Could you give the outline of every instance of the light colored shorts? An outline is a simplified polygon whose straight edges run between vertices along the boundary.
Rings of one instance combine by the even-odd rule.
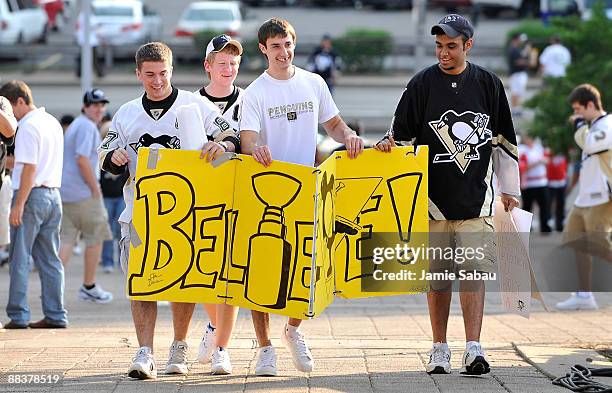
[[[87,247],[98,244],[106,240],[112,240],[112,236],[108,222],[108,217],[104,203],[102,198],[90,198],[78,202],[62,203],[63,209],[61,228],[61,243],[74,244],[77,240],[80,232]]]
[[[599,256],[612,261],[611,255],[612,251],[612,200],[607,203],[590,207],[581,207],[573,206],[569,214],[568,219],[563,234],[563,244],[591,255]]]
[[[493,217],[480,217],[468,220],[430,220],[429,228],[430,266],[430,271],[434,273],[451,272],[457,274],[459,270],[493,273],[497,273],[495,242],[495,232],[493,224]],[[447,287],[449,283],[441,280],[439,281],[431,281],[432,288],[437,290]],[[453,258],[447,258],[450,253],[453,249]],[[442,258],[439,253],[432,250],[442,250]]]
[[[524,96],[526,92],[527,83],[528,81],[528,77],[527,72],[517,72],[509,76],[509,82],[511,95],[516,96]]]

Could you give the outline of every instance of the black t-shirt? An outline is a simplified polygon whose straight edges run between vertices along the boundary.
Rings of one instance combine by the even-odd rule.
[[[0,188],[2,185],[2,176],[4,175],[6,168],[6,162],[8,151],[10,147],[14,146],[14,142],[15,136],[8,138],[4,136],[5,135],[0,134]]]
[[[447,75],[436,64],[420,72],[410,80],[397,106],[391,129],[396,141],[410,141],[417,145],[429,145],[429,180],[430,218],[437,220],[462,220],[493,215],[492,152],[494,147],[502,149],[516,161],[516,137],[505,92],[499,78],[487,70],[470,62],[467,67],[459,76]]]
[[[309,62],[313,64],[314,68],[313,72],[321,76],[326,81],[330,79],[333,75],[334,70],[337,66],[336,62],[337,56],[336,52],[332,49],[328,51],[324,50],[321,46],[318,46],[310,56]]]
[[[508,55],[509,73],[512,74],[518,72],[522,72],[528,69],[527,63],[521,65],[516,62],[519,60],[526,60],[528,59],[524,54],[521,48],[515,47],[510,47]]]
[[[127,171],[119,175],[114,175],[105,171],[101,172],[99,183],[100,181],[101,190],[104,197],[112,198],[123,197],[123,187],[129,177],[129,172]]]

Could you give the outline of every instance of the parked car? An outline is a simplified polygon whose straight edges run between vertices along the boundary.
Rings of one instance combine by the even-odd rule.
[[[599,1],[603,1],[603,5],[604,11],[608,19],[612,19],[612,0],[585,0],[584,3],[580,2],[578,4],[579,8],[582,8],[581,12],[582,18],[586,20],[591,18],[592,14],[592,9],[595,3]]]
[[[540,0],[472,0],[472,3],[479,8],[484,15],[490,18],[496,18],[502,11],[509,10],[515,11],[520,17],[529,16],[536,17],[540,15]]]
[[[298,0],[243,0],[242,2],[247,5],[255,7],[264,6],[269,6],[267,5],[273,6],[277,5],[286,6],[290,6],[298,4]]]
[[[412,0],[359,0],[355,2],[361,4],[356,5],[357,7],[362,6],[371,6],[375,9],[403,8],[412,8]]]
[[[104,44],[117,46],[122,45],[139,44],[161,39],[162,27],[162,22],[160,17],[157,13],[150,9],[140,0],[124,0],[120,1],[106,0],[92,0],[91,25],[95,30],[99,41]],[[77,31],[83,27],[77,24]],[[81,15],[78,20],[83,20]]]
[[[45,11],[32,0],[0,0],[0,44],[21,44],[35,42],[46,42],[48,33],[48,19]]]
[[[233,37],[239,36],[243,18],[240,9],[240,3],[236,1],[200,1],[191,3],[184,11],[180,18],[175,31],[175,36],[180,37],[190,37],[199,31],[206,30],[214,30],[221,31]]]

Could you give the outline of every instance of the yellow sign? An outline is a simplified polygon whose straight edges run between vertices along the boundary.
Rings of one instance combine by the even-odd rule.
[[[357,159],[349,160],[344,153],[336,153],[317,168],[274,161],[270,167],[264,167],[247,155],[226,155],[226,162],[210,164],[199,158],[199,152],[167,149],[139,149],[134,201],[127,292],[131,299],[219,303],[225,302],[242,307],[305,319],[319,315],[333,300],[334,296],[359,297],[389,294],[384,288],[371,290],[363,286],[377,268],[363,245],[373,241],[369,234],[376,232],[394,233],[402,244],[409,243],[412,232],[427,232],[427,149],[421,146],[416,152],[412,147],[395,149],[387,154],[368,149]],[[423,291],[427,289],[416,286],[399,292]],[[417,264],[411,268],[423,268]]]

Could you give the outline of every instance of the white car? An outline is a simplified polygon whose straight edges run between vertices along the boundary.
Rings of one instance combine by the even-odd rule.
[[[35,42],[46,42],[48,31],[48,20],[46,12],[39,6],[35,5],[33,0],[28,1],[20,0],[0,0],[0,44],[21,44]]]
[[[140,44],[161,39],[162,24],[161,19],[158,14],[150,10],[139,0],[93,0],[91,12],[91,27],[99,42],[103,44],[114,46],[136,44]],[[79,30],[83,28],[80,23],[77,26],[77,37],[82,32]],[[83,20],[82,15],[79,15],[79,21]]]
[[[175,36],[180,37],[189,37],[202,30],[214,30],[219,31],[234,37],[238,36],[242,26],[242,15],[240,9],[240,3],[236,1],[202,1],[191,3],[183,13],[180,18],[175,32]]]

